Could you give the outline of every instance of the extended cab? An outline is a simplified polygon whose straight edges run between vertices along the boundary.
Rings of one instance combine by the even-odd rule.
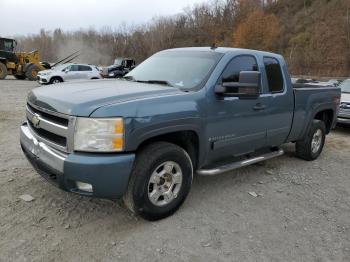
[[[227,48],[203,48],[167,49],[150,57],[120,80],[112,80],[59,84],[49,88],[45,87],[35,88],[28,96],[26,111],[27,118],[21,127],[20,141],[23,151],[39,174],[62,189],[83,195],[113,199],[122,198],[129,209],[147,219],[152,220],[163,218],[175,212],[183,202],[190,190],[194,173],[205,175],[214,175],[281,155],[283,151],[280,147],[283,143],[295,142],[297,156],[306,160],[315,160],[322,151],[326,136],[335,124],[339,107],[340,89],[332,87],[293,87],[283,57],[276,54],[251,50]]]

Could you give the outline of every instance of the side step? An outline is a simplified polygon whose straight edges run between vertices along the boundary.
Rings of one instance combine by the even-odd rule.
[[[196,172],[200,175],[210,176],[219,174],[233,170],[239,168],[253,164],[273,158],[279,156],[283,155],[284,153],[283,149],[279,149],[276,151],[270,152],[259,156],[228,164],[211,169],[200,169]]]

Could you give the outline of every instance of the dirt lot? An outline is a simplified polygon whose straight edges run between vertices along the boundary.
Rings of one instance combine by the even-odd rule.
[[[285,145],[286,154],[280,158],[229,173],[213,177],[196,176],[192,190],[187,200],[177,213],[171,217],[158,222],[149,222],[133,217],[119,203],[103,200],[86,198],[61,191],[45,182],[31,167],[21,152],[19,144],[19,127],[24,118],[24,106],[27,93],[38,84],[31,82],[8,79],[0,82],[0,261],[350,261],[350,128],[337,128],[328,137],[324,152],[319,159],[313,162],[307,162],[294,158],[294,145]],[[18,198],[23,194],[29,194],[36,199],[31,202],[26,202]],[[257,192],[258,197],[254,197],[247,192]]]

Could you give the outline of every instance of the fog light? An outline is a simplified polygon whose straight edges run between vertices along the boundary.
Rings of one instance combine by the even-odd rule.
[[[84,191],[89,192],[93,192],[93,189],[91,184],[86,183],[78,181],[76,181],[76,185],[78,189]]]

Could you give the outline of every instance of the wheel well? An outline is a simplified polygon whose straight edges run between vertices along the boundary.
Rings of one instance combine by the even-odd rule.
[[[64,81],[62,77],[58,76],[54,76],[49,80],[52,81],[54,79],[59,79],[63,82]]]
[[[189,155],[191,159],[194,169],[195,171],[198,164],[199,143],[199,139],[197,133],[193,131],[177,131],[179,132],[174,132],[165,134],[150,138],[143,142],[139,145],[137,150],[141,149],[140,148],[152,143],[156,142],[161,141],[172,143],[177,145],[184,149]]]
[[[334,114],[333,110],[329,109],[327,110],[322,111],[318,112],[315,116],[315,119],[320,120],[322,120],[325,124],[326,125],[326,129],[327,133],[329,133],[332,127],[333,120]]]

